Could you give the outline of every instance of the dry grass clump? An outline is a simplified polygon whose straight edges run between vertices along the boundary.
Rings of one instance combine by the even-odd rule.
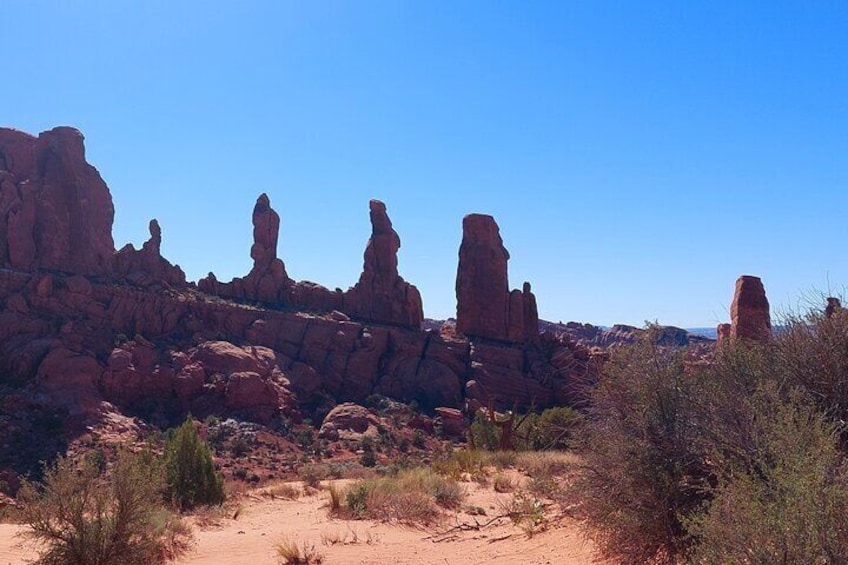
[[[275,546],[277,561],[280,565],[321,565],[324,561],[323,555],[317,550],[313,544],[304,543],[300,545],[295,541],[291,540],[283,540]]]
[[[319,489],[323,480],[327,479],[329,475],[328,469],[325,465],[309,464],[301,467],[297,472],[298,476],[300,477],[306,487],[313,489]]]
[[[260,491],[260,494],[269,498],[274,499],[296,500],[301,496],[302,490],[289,483],[277,483],[266,487]]]
[[[442,517],[443,509],[458,509],[465,497],[464,489],[455,481],[441,476],[428,468],[417,468],[402,471],[396,476],[365,480],[355,483],[348,488],[343,506],[340,490],[334,487],[330,488],[330,511],[338,515],[346,514],[353,517],[414,524],[428,524],[436,522]]]
[[[479,450],[463,449],[452,452],[447,459],[439,460],[434,463],[432,467],[435,472],[456,481],[477,480],[487,477],[488,473],[486,468],[489,464],[491,452]]]
[[[499,473],[494,476],[493,482],[493,487],[496,492],[501,493],[507,493],[512,492],[515,488],[515,482],[512,478],[507,475],[503,473]]]
[[[515,467],[524,472],[531,477],[542,477],[565,476],[574,470],[578,459],[574,453],[561,451],[527,451],[516,453]]]

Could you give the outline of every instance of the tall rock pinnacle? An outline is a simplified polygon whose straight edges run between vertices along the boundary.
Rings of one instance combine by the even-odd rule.
[[[498,226],[493,217],[479,214],[470,214],[463,219],[463,238],[459,252],[459,262],[456,285],[457,301],[457,331],[465,335],[512,342],[533,341],[538,335],[538,315],[535,297],[532,293],[529,283],[525,283],[523,291],[509,291],[507,264],[510,256],[503,244]]]
[[[369,204],[372,233],[365,249],[363,271],[357,284],[349,290],[345,297],[345,309],[353,316],[381,323],[395,324],[418,328],[423,320],[423,310],[419,290],[399,276],[397,254],[402,242],[389,219],[384,202],[372,199]]]
[[[731,307],[731,325],[730,334],[731,338],[755,341],[766,341],[771,335],[771,327],[769,306],[764,287],[760,278],[748,275],[742,275],[736,282],[735,291]]]

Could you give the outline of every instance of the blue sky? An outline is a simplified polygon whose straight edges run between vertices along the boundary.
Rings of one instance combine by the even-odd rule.
[[[455,314],[454,285],[462,216],[473,211],[495,215],[510,255],[511,285],[532,281],[543,318],[641,325],[646,319],[680,325],[712,325],[725,320],[735,278],[742,273],[762,276],[774,308],[793,307],[808,290],[841,290],[848,282],[848,1],[746,2],[265,2],[151,1],[147,2],[4,0],[0,124],[35,133],[57,125],[73,125],[85,133],[88,157],[110,185],[116,208],[115,245],[144,242],[149,218],[158,218],[163,230],[163,253],[196,280],[211,270],[224,280],[250,269],[251,211],[257,195],[267,191],[282,220],[279,251],[291,276],[345,289],[357,280],[369,231],[368,199],[383,199],[402,240],[401,274],[421,289],[426,316],[445,317]]]

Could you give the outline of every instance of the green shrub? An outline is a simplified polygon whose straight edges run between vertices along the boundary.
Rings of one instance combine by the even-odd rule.
[[[470,442],[474,448],[492,451],[499,448],[501,440],[500,433],[496,426],[483,411],[478,410],[472,423],[469,430],[469,436]]]
[[[582,415],[571,407],[554,407],[544,410],[534,422],[535,428],[534,441],[532,447],[537,450],[558,449],[566,449],[571,447],[573,432],[583,420]]]
[[[200,505],[222,504],[225,499],[222,476],[215,470],[209,446],[199,436],[192,420],[189,416],[167,441],[165,448],[165,461],[167,493],[173,503],[182,510],[190,509]]]
[[[789,563],[848,563],[848,523],[844,520],[848,512],[848,469],[838,448],[837,427],[822,414],[797,397],[786,400],[774,386],[765,386],[754,394],[754,416],[749,423],[756,438],[757,450],[744,460],[722,461],[722,474],[713,499],[704,514],[695,517],[689,527],[690,533],[698,542],[692,560],[696,563],[745,563],[756,564]]]
[[[823,326],[834,322],[821,318],[762,344],[740,341],[722,342],[709,364],[687,364],[684,353],[657,346],[650,339],[614,351],[596,387],[591,391],[589,416],[582,432],[582,463],[574,491],[589,532],[606,555],[622,562],[678,563],[686,560],[696,563],[848,563],[848,528],[843,520],[848,510],[848,470],[843,450],[844,424],[839,416],[841,357],[848,354],[839,332]]]
[[[26,535],[37,541],[44,549],[36,563],[44,565],[143,565],[173,560],[187,551],[191,543],[191,531],[163,507],[161,500],[163,481],[160,467],[152,455],[122,452],[110,476],[102,475],[95,461],[86,460],[79,469],[69,460],[61,457],[51,466],[45,466],[42,485],[24,481],[19,496],[23,521],[29,528]]]
[[[686,373],[682,353],[656,346],[649,335],[635,345],[614,350],[596,387],[591,390],[588,423],[584,431],[581,471],[575,486],[578,509],[588,527],[588,534],[605,554],[628,563],[673,563],[690,545],[684,523],[701,509],[706,499],[705,486],[710,475],[702,448],[701,428],[694,402],[699,396],[700,380]]]

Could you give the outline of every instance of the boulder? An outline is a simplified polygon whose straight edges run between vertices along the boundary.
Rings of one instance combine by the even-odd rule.
[[[319,433],[319,437],[333,440],[340,439],[357,441],[366,437],[374,439],[379,435],[377,427],[380,423],[379,418],[360,405],[352,403],[343,403],[332,409],[323,420]]]

